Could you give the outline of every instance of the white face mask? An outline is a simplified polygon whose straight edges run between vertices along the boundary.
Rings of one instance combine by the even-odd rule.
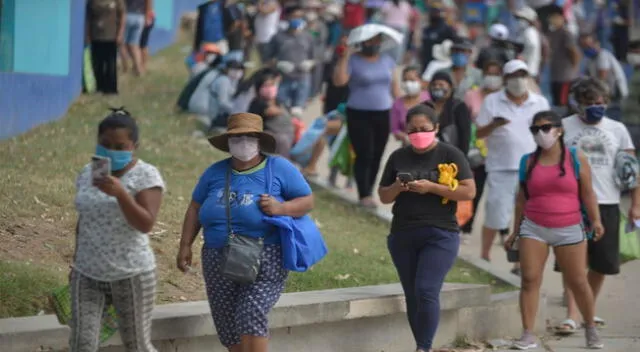
[[[640,53],[628,53],[627,56],[628,63],[634,66],[640,66]]]
[[[421,86],[420,82],[411,80],[409,80],[401,82],[401,87],[404,92],[407,96],[415,96],[419,95],[421,90]]]
[[[506,90],[512,95],[516,97],[520,97],[527,93],[527,77],[517,77],[515,78],[511,78],[507,80],[506,85]]]
[[[259,151],[259,139],[255,137],[243,136],[238,137],[229,137],[228,141],[229,151],[232,156],[237,159],[241,161],[246,162],[252,159],[258,155]]]
[[[493,75],[487,75],[483,77],[483,87],[488,89],[491,90],[497,90],[501,88],[503,83],[503,79],[501,76]]]
[[[552,128],[549,132],[545,133],[541,129],[535,136],[534,134],[534,139],[537,145],[546,150],[551,148],[555,144],[559,137],[559,134],[556,128]]]
[[[239,80],[241,79],[243,75],[243,71],[241,70],[237,70],[233,69],[228,71],[228,76],[233,80]]]
[[[317,20],[318,18],[318,14],[315,12],[308,12],[305,14],[305,18],[308,23],[313,22]]]

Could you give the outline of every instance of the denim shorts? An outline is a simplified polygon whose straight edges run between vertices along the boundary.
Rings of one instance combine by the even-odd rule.
[[[145,25],[145,17],[143,14],[131,13],[127,13],[126,18],[124,36],[124,43],[131,45],[139,45],[141,38]]]
[[[586,236],[582,224],[578,224],[559,228],[550,228],[541,226],[526,218],[522,222],[520,229],[520,237],[536,240],[547,244],[552,247],[557,247],[561,246],[574,245],[582,242],[586,240]]]

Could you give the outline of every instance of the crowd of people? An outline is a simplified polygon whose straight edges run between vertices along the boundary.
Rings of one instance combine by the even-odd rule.
[[[481,257],[490,262],[495,238],[499,233],[507,251],[519,253],[512,272],[522,278],[521,303],[523,334],[513,345],[521,351],[538,347],[533,333],[544,265],[552,248],[565,285],[568,318],[557,326],[558,333],[575,333],[580,312],[584,323],[587,348],[604,348],[596,328],[605,321],[595,315],[595,304],[606,276],[620,273],[619,243],[621,216],[640,221],[640,189],[637,185],[638,165],[634,143],[623,122],[623,103],[628,96],[628,68],[640,64],[626,48],[630,21],[628,6],[620,2],[612,26],[607,27],[585,13],[583,3],[536,1],[510,10],[511,25],[465,21],[462,10],[452,2],[389,0],[375,6],[364,0],[335,3],[262,0],[252,3],[212,0],[199,5],[192,51],[185,60],[190,79],[177,101],[180,108],[198,115],[209,133],[211,146],[230,154],[230,158],[211,165],[197,181],[185,217],[176,266],[185,273],[191,270],[193,240],[204,230],[203,272],[213,318],[221,343],[231,351],[260,352],[268,350],[268,315],[284,288],[287,272],[282,263],[281,241],[262,215],[300,217],[312,210],[314,198],[305,177],[316,177],[319,155],[345,135],[354,159],[348,168],[333,168],[331,185],[339,171],[355,181],[360,206],[371,209],[393,202],[393,218],[387,244],[406,296],[407,314],[418,352],[430,352],[439,321],[439,292],[462,243],[472,233],[475,214],[461,221],[458,213],[463,202],[476,208],[485,193]],[[111,175],[94,181],[88,166],[77,179],[78,240],[71,278],[73,303],[71,351],[96,351],[101,310],[109,296],[119,315],[124,343],[130,350],[151,351],[149,327],[155,281],[153,256],[146,235],[154,224],[165,186],[157,169],[133,156],[140,135],[134,119],[124,110],[116,110],[99,124],[96,155],[111,159]],[[145,73],[144,47],[154,18],[149,0],[88,0],[87,36],[91,43],[99,92],[117,93],[116,55],[119,46],[123,70],[132,62],[135,74]],[[261,245],[255,279],[246,285],[226,277],[230,243],[237,233],[252,239],[246,246]],[[311,102],[322,97],[324,116],[306,130],[300,119]],[[383,157],[390,135],[403,145],[384,162]],[[629,213],[620,215],[619,202],[624,191],[632,199]],[[621,36],[612,40],[601,34],[607,28]],[[247,74],[256,63],[250,59],[255,50],[260,58],[254,73]],[[304,158],[295,148],[305,144]]]

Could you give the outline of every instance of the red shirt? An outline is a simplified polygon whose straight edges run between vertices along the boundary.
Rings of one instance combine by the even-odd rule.
[[[343,17],[343,27],[348,30],[352,29],[365,24],[366,18],[366,11],[362,3],[355,4],[347,2],[344,6]]]

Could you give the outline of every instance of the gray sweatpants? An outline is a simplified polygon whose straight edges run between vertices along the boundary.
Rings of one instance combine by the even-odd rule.
[[[105,309],[109,304],[113,304],[117,314],[119,330],[126,351],[134,352],[157,352],[151,343],[151,320],[155,297],[156,275],[155,271],[146,272],[127,279],[109,282],[100,281],[89,278],[74,270],[71,279],[71,301],[72,315],[70,323],[71,332],[69,344],[71,352],[94,352],[98,351],[102,315]]]

